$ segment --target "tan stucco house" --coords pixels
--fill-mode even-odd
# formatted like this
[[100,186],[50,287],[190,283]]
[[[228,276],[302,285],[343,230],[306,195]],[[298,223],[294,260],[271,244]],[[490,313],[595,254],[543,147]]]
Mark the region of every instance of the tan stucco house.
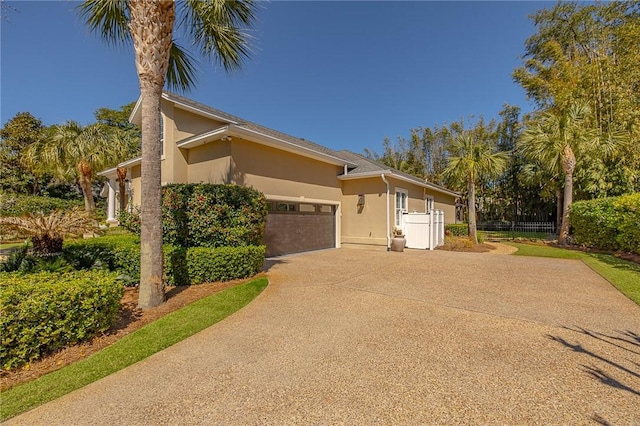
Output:
[[[414,213],[425,215],[437,210],[445,223],[455,222],[455,201],[459,194],[380,164],[350,151],[334,151],[326,147],[267,128],[171,93],[163,93],[161,106],[163,132],[162,183],[233,183],[252,187],[264,193],[269,203],[265,239],[268,255],[278,255],[325,248],[339,247],[343,244],[364,244],[389,246],[394,227],[408,231],[405,219]],[[129,181],[127,189],[130,204],[140,205],[141,158],[135,158],[118,165],[127,169]],[[99,173],[108,178],[108,221],[116,223],[116,168]],[[140,101],[129,119],[140,125]]]

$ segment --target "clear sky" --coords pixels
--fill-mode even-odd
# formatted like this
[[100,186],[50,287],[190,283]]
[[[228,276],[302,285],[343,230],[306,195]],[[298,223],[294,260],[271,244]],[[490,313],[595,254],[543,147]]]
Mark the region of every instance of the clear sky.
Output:
[[[551,2],[500,1],[442,2],[349,2],[273,1],[260,3],[257,24],[252,32],[254,54],[241,71],[229,75],[209,62],[202,63],[199,84],[184,96],[268,127],[336,149],[350,149],[359,153],[368,148],[380,151],[384,137],[409,136],[411,128],[448,123],[468,116],[495,118],[504,104],[519,105],[525,112],[532,109],[520,87],[512,81],[511,73],[521,62],[525,41],[535,30],[527,16],[542,8],[554,6]],[[89,32],[75,11],[76,1],[20,1],[8,3],[15,9],[1,25],[1,125],[19,112],[28,111],[48,125],[74,120],[87,124],[92,123],[94,110],[101,107],[116,108],[137,99],[139,92],[132,47],[113,48]]]

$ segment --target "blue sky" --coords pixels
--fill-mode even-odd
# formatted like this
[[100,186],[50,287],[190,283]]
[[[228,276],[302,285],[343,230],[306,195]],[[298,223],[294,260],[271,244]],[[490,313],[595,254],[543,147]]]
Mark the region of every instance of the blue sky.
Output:
[[[368,148],[380,151],[384,137],[409,136],[411,128],[446,123],[471,116],[495,117],[505,103],[521,106],[524,112],[532,109],[520,87],[512,81],[511,73],[521,62],[525,41],[535,30],[527,16],[542,8],[553,6],[552,2],[429,2],[342,2],[275,1],[261,4],[257,24],[252,32],[254,54],[241,71],[229,75],[211,62],[203,62],[198,86],[184,96],[260,124],[337,149],[350,149],[359,153]],[[137,99],[139,92],[132,47],[111,47],[89,32],[75,11],[76,1],[21,1],[8,3],[17,10],[9,13],[9,22],[1,22],[0,113],[2,125],[18,112],[28,111],[48,125],[74,120],[87,124],[93,121],[93,112],[100,107],[116,108]]]

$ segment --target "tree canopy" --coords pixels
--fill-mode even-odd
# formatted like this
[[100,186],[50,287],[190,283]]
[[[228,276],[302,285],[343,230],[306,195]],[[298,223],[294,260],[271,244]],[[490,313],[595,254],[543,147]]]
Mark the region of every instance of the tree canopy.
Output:
[[[602,140],[621,139],[620,135],[627,134],[630,141],[640,141],[640,1],[628,2],[594,3],[559,2],[551,8],[541,10],[531,17],[538,31],[526,41],[523,66],[516,69],[513,74],[514,79],[523,87],[530,99],[534,101],[539,110],[561,114],[577,102],[585,103],[589,107],[590,115],[589,123],[603,135]],[[616,195],[640,190],[640,143],[632,143],[619,146],[617,151],[604,162],[582,168],[582,197]]]

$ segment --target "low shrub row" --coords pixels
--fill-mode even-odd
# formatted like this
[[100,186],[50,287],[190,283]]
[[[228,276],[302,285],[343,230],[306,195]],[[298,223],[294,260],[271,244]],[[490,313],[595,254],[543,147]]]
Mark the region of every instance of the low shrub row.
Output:
[[[254,275],[262,269],[265,253],[265,246],[222,247],[216,248],[198,247],[186,248],[170,245],[164,245],[165,279],[168,285],[187,285],[246,278]],[[102,268],[117,272],[120,279],[128,285],[135,285],[139,282],[140,258],[140,247],[138,237],[124,235],[72,241],[66,243],[62,253],[66,261],[76,269],[91,269]]]
[[245,246],[243,247],[223,247],[217,248],[195,247],[180,251],[185,254],[184,259],[185,263],[179,266],[174,261],[167,265],[167,282],[171,284],[173,280],[178,283],[198,284],[208,282],[227,281],[238,279],[247,278],[254,275],[260,271],[263,265],[265,254],[265,246]]
[[570,218],[576,243],[584,246],[608,250],[621,250],[640,254],[640,192],[635,194],[576,202],[572,204]]
[[114,274],[107,271],[77,271],[63,274],[46,273],[26,274],[16,273],[0,273],[0,329],[2,329],[2,343],[0,347],[1,368],[9,369],[29,362],[45,354],[90,338],[108,329],[114,322],[120,306],[120,300],[123,294],[123,287]]

